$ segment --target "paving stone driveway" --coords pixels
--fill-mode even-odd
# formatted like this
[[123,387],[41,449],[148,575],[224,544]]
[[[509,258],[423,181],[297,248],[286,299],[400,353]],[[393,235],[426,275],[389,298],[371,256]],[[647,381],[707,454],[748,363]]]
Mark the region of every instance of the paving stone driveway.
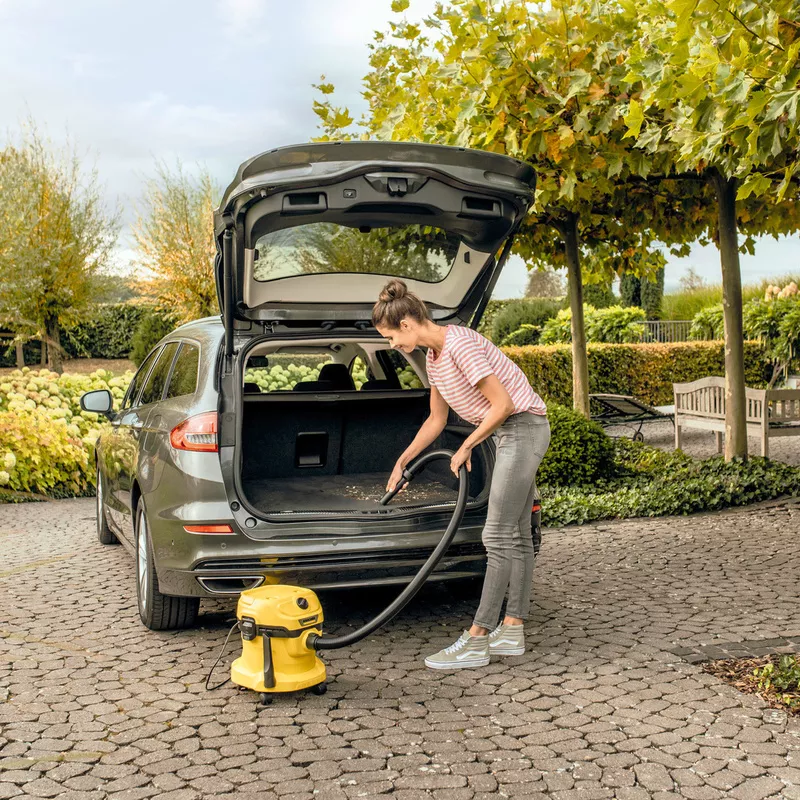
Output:
[[[208,693],[202,685],[227,630],[232,605],[207,604],[198,630],[162,634],[145,631],[136,618],[133,561],[120,547],[101,547],[94,538],[92,499],[0,507],[0,702],[0,798],[20,796],[79,798],[182,798],[254,796],[300,800],[366,797],[392,793],[399,800],[434,797],[461,800],[501,797],[711,799],[800,798],[800,723],[770,716],[760,699],[742,694],[670,652],[675,649],[799,635],[800,505],[790,502],[682,519],[640,520],[548,531],[535,574],[535,609],[526,656],[500,660],[481,670],[451,674],[426,671],[419,658],[449,642],[468,624],[472,603],[456,600],[443,586],[431,586],[389,627],[356,647],[327,654],[332,684],[327,696],[282,696],[270,707],[258,707],[253,694],[227,687]],[[323,597],[332,633],[360,623],[387,602],[385,597],[353,595]]]

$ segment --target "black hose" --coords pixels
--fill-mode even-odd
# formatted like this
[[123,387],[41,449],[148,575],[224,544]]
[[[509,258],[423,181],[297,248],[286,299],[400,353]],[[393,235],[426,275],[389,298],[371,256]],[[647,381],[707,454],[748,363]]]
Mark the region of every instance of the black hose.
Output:
[[[307,647],[318,651],[342,648],[358,642],[394,618],[417,593],[448,549],[462,521],[468,499],[469,479],[466,465],[462,464],[459,470],[459,481],[458,494],[454,511],[445,533],[428,559],[404,590],[392,603],[377,616],[352,633],[336,637],[329,637],[313,634],[308,637]],[[446,450],[435,450],[421,456],[405,471],[403,480],[380,501],[385,504],[410,480],[431,461],[445,458],[449,460],[453,458],[454,452]]]

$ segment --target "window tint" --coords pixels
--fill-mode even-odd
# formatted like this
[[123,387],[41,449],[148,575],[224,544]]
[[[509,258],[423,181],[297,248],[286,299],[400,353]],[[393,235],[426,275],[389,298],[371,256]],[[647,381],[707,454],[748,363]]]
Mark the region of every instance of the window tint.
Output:
[[183,343],[177,358],[166,397],[171,398],[195,393],[197,386],[197,381],[199,362],[199,348],[193,345]]
[[412,366],[401,353],[393,349],[382,351],[383,356],[393,368],[399,379],[402,389],[421,389],[425,387]]
[[158,352],[158,348],[156,348],[146,358],[132,380],[122,406],[122,409],[130,408],[133,404],[143,381],[146,377],[152,363]]
[[143,388],[140,405],[144,405],[161,400],[174,356],[179,346],[179,343],[173,342],[168,344],[164,347]]

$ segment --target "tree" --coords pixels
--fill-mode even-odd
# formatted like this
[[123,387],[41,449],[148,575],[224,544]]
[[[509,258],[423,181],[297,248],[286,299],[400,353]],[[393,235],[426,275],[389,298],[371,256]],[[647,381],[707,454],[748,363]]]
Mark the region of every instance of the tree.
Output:
[[798,105],[800,101],[798,58],[800,51],[800,8],[794,0],[767,0],[757,3],[746,0],[651,0],[645,3],[625,2],[627,17],[640,21],[642,36],[630,49],[626,80],[630,88],[630,105],[625,121],[638,146],[661,162],[664,179],[701,181],[715,193],[718,217],[710,229],[720,251],[725,329],[726,389],[725,457],[747,457],[743,347],[742,300],[738,230],[749,234],[742,246],[752,252],[754,234],[797,231]]
[[[440,6],[420,25],[405,21],[391,24],[391,39],[377,33],[365,82],[369,111],[360,124],[366,137],[439,142],[500,152],[533,163],[538,175],[535,206],[515,245],[530,267],[567,268],[572,321],[573,405],[588,415],[588,364],[583,316],[582,260],[590,252],[605,248],[618,257],[592,259],[588,267],[594,282],[608,282],[624,269],[646,275],[661,265],[649,249],[652,241],[692,241],[700,228],[698,216],[692,217],[698,193],[677,196],[670,187],[647,182],[650,157],[628,139],[623,116],[629,105],[625,56],[638,35],[636,24],[613,3],[584,0],[554,6],[514,0],[501,4],[458,0]],[[322,82],[323,101],[315,104],[326,138],[346,138],[353,119],[346,109],[336,108],[329,99],[334,87]],[[395,0],[393,9],[403,12],[407,0]],[[643,178],[629,185],[629,177]]]
[[76,323],[92,304],[96,285],[107,263],[117,235],[118,217],[106,211],[95,171],[86,172],[73,148],[55,151],[30,123],[18,144],[8,146],[0,156],[0,273],[4,277],[0,286],[0,324],[14,331],[19,342],[37,336],[43,341],[43,358],[50,368],[60,372],[62,368],[61,328]]
[[565,292],[564,281],[562,275],[557,272],[541,269],[534,269],[529,272],[527,282],[525,293],[525,297],[534,298],[554,298],[564,296]]
[[213,232],[213,211],[219,191],[207,170],[203,169],[194,178],[186,174],[180,162],[173,171],[160,162],[156,167],[156,177],[147,182],[143,204],[134,227],[134,235],[138,246],[140,264],[153,275],[143,286],[157,304],[174,312],[182,323],[219,313],[213,266],[215,251]]
[[690,265],[679,280],[679,284],[682,290],[688,292],[696,291],[707,287],[707,282],[702,278],[694,267]]

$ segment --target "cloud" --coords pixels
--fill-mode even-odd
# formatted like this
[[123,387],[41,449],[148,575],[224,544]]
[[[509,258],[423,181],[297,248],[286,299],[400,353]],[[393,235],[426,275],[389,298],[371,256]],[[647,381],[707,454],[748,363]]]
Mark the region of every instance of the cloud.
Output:
[[265,0],[217,0],[217,14],[223,19],[223,33],[229,37],[236,38],[246,35],[249,46],[253,44],[254,38],[261,43],[268,39],[265,23],[267,4]]

